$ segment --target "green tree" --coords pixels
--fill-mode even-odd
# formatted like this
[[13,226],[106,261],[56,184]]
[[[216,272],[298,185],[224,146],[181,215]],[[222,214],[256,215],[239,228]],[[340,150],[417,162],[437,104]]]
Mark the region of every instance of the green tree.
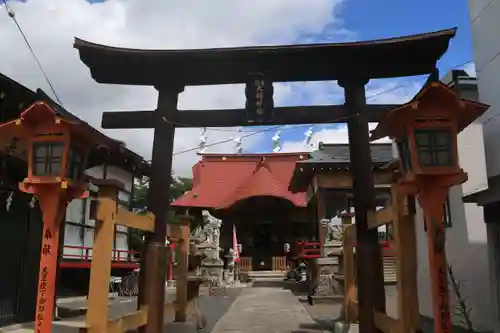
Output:
[[[132,209],[143,210],[147,209],[147,198],[149,187],[149,180],[147,177],[143,177],[134,183],[134,194],[130,206]],[[171,202],[183,195],[187,191],[192,189],[192,179],[184,177],[174,177],[173,175],[170,190],[170,202]],[[129,247],[133,250],[138,250],[142,247],[143,241],[143,233],[137,229],[129,229]],[[168,218],[168,222],[175,222],[175,214],[170,210]]]

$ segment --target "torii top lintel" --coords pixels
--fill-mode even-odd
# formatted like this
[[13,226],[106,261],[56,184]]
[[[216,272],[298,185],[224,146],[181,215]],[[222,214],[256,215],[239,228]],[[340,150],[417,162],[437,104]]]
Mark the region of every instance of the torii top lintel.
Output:
[[370,79],[430,74],[435,68],[436,63],[447,49],[450,41],[455,35],[456,28],[446,30],[395,38],[359,42],[297,45],[178,50],[141,50],[101,45],[75,38],[74,47],[79,50],[80,58],[90,69],[92,77],[99,83],[154,86],[174,84],[188,86],[245,83],[250,72],[263,72],[275,82],[336,80],[340,78],[358,77]]

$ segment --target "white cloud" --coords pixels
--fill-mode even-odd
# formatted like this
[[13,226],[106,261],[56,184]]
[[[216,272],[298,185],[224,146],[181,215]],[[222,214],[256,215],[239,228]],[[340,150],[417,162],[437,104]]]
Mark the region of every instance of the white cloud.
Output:
[[[374,80],[368,83],[366,90],[367,103],[372,104],[398,104],[406,102],[411,99],[422,86],[423,80],[422,78],[409,81],[395,80]],[[335,126],[330,126],[313,133],[311,142],[314,148],[306,148],[303,139],[297,140],[291,140],[283,142],[281,146],[283,152],[304,151],[309,151],[316,148],[319,142],[330,143],[348,143],[348,132],[346,124],[338,124]],[[310,92],[314,98],[315,92],[318,94],[316,102],[320,102],[321,96],[328,96],[343,100],[342,91],[338,86],[327,87],[328,91],[325,91],[325,85],[322,84]],[[378,123],[369,123],[369,130],[373,130]],[[376,143],[383,142],[391,142],[386,138],[375,141]]]
[[[319,142],[328,143],[348,143],[348,133],[346,125],[343,124],[336,127],[332,128],[323,129],[319,131],[314,133],[311,142],[313,145],[313,147],[306,148],[303,141],[285,141],[282,146],[282,152],[309,151],[317,149]],[[386,138],[375,141],[376,143],[387,142],[392,142],[387,138]],[[369,123],[369,130],[375,129],[377,123]]]
[[[183,0],[145,0],[141,1],[125,0],[111,0],[92,5],[82,0],[29,0],[24,2],[10,1],[17,19],[28,38],[66,108],[98,128],[103,110],[117,110],[153,109],[156,105],[156,93],[153,88],[103,85],[99,85],[91,79],[88,69],[79,60],[78,52],[72,48],[74,36],[100,43],[135,48],[175,49],[287,43],[293,43],[300,35],[313,35],[322,32],[325,27],[333,27],[337,34],[330,33],[341,40],[349,33],[343,27],[336,13],[341,0],[272,0],[239,1],[229,0],[207,1]],[[48,86],[12,20],[6,15],[0,15],[0,47],[2,51],[0,71],[32,89],[41,88],[50,93]],[[242,88],[234,86],[211,88],[188,88],[180,97],[180,108],[209,108],[242,107],[244,95]],[[149,159],[152,139],[152,130],[110,130],[105,133],[126,142],[129,147]],[[179,129],[176,135],[175,152],[198,146],[199,129]],[[174,170],[180,175],[189,175],[191,166],[197,159],[195,152],[178,155],[174,160]],[[208,141],[215,142],[237,134],[224,131],[210,131]],[[278,102],[286,99],[292,91],[285,86],[281,86],[276,89]],[[244,140],[244,146],[249,148],[260,140],[258,135]],[[232,143],[215,147],[209,151],[232,151]]]

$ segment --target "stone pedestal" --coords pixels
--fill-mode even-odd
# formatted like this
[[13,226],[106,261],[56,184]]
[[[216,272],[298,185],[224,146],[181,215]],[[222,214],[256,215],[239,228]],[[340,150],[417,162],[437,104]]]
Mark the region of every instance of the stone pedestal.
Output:
[[199,246],[198,251],[202,252],[204,258],[201,263],[200,274],[204,277],[218,283],[222,283],[223,279],[223,269],[224,263],[219,257],[220,249],[213,246]]

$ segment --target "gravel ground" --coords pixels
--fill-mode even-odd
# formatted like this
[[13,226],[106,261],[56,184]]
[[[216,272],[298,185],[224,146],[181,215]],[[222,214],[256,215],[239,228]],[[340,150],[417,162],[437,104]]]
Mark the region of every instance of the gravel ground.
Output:
[[[300,293],[296,293],[298,299],[314,320],[316,324],[315,329],[319,332],[333,332],[335,319],[339,317],[341,313],[342,305],[341,300],[316,300],[314,305],[309,305],[305,296]],[[392,317],[397,318],[397,291],[395,286],[386,286],[386,299],[387,313]]]
[[[209,296],[206,290],[202,290],[199,300],[199,307],[201,312],[207,318],[207,325],[204,332],[211,332],[214,326],[225,313],[240,294],[243,288],[229,288],[220,296]],[[117,317],[136,310],[137,306],[137,298],[122,297],[118,297],[110,300],[109,313],[109,318]],[[54,322],[53,329],[53,333],[74,333],[78,332],[78,328],[85,320],[84,314],[70,318],[65,318],[59,321]],[[180,323],[176,323],[172,322],[173,318],[165,318],[166,322],[164,332],[189,333],[197,332],[194,322]],[[27,323],[25,324],[1,328],[0,333],[8,332],[9,333],[34,333],[33,323]],[[64,302],[61,306],[70,310],[85,309],[87,300],[79,299],[72,302]],[[175,299],[174,291],[168,291],[165,297],[169,300]]]

